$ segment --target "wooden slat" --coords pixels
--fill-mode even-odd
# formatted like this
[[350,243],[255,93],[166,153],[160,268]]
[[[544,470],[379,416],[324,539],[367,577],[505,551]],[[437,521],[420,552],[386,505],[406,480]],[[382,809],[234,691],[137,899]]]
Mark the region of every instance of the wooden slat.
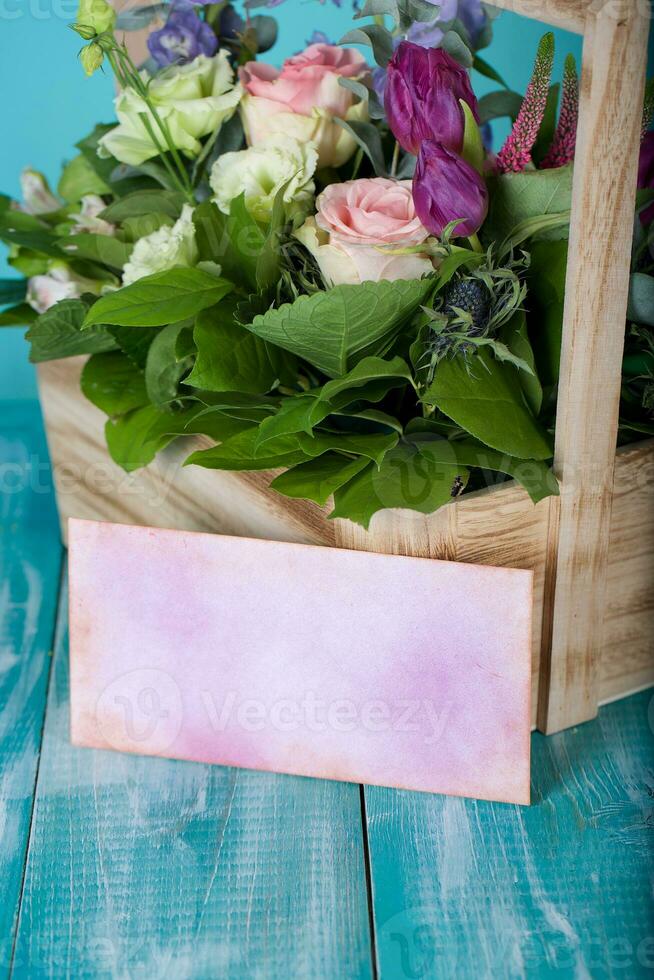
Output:
[[371,788],[365,790],[378,973],[380,980],[416,977],[432,980],[457,978],[644,977],[652,963],[650,858],[651,786],[654,739],[648,719],[651,692],[602,709],[596,722],[548,738],[535,734],[532,741],[533,805],[527,808]]
[[584,43],[565,306],[555,448],[555,469],[562,485],[550,651],[544,651],[549,688],[542,684],[538,726],[548,733],[593,717],[597,711],[614,464],[638,154],[649,23],[640,0],[601,4],[594,18],[589,18]]
[[359,786],[73,748],[69,740],[67,636],[62,606],[36,795],[33,825],[15,952],[15,976],[187,978],[305,977],[368,978],[372,972]]
[[515,13],[522,16],[541,21],[546,24],[580,34],[584,34],[587,12],[594,0],[493,0],[492,6]]
[[10,964],[30,825],[33,792],[39,756],[53,633],[61,556],[57,517],[38,405],[31,402],[3,403],[0,411],[0,974]]

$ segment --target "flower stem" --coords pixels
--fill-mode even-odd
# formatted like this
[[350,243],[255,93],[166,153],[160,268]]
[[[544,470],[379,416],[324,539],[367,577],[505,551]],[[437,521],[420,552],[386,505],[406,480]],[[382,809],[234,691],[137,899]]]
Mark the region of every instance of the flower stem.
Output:
[[395,143],[391,165],[390,174],[391,178],[395,178],[396,173],[399,160],[400,146],[397,140]]
[[479,239],[478,235],[475,233],[466,239],[469,242],[472,249],[474,251],[481,254],[483,253],[483,248]]

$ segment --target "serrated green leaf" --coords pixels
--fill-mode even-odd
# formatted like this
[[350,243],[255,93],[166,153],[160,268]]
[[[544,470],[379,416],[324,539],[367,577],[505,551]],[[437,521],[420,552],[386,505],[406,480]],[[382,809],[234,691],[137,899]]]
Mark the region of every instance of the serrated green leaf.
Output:
[[334,492],[348,482],[370,463],[364,455],[351,459],[337,453],[329,452],[293,467],[276,477],[269,486],[287,497],[311,500],[321,506],[325,505]]
[[107,352],[92,355],[86,363],[81,374],[80,385],[82,392],[89,401],[111,417],[119,416],[147,404],[148,400],[143,373],[122,352]]
[[149,347],[145,367],[145,383],[149,400],[157,407],[165,410],[177,399],[180,380],[191,369],[192,361],[190,357],[178,357],[177,351],[180,335],[184,332],[191,333],[192,324],[185,321],[165,327],[155,336]]
[[540,427],[528,408],[523,395],[517,370],[511,365],[498,362],[486,350],[482,349],[467,363],[462,357],[442,361],[438,366],[432,383],[423,396],[425,402],[436,407],[477,439],[492,448],[509,455],[527,459],[550,459],[553,451],[548,435]]
[[90,309],[83,325],[84,329],[97,324],[139,327],[144,326],[159,326],[184,320],[217,303],[234,288],[232,284],[196,268],[176,268],[146,277],[100,298]]
[[422,453],[418,447],[408,443],[402,443],[386,455],[379,469],[372,464],[334,493],[335,506],[329,518],[347,518],[367,529],[373,515],[380,510],[388,508],[407,508],[423,513],[431,513],[450,501],[453,495],[464,488],[467,477],[467,470],[457,465],[440,464]]
[[106,328],[99,326],[83,331],[81,327],[87,311],[86,305],[80,300],[63,300],[38,317],[31,325],[25,337],[31,345],[30,360],[35,363],[84,354],[91,354],[115,350],[116,342]]
[[433,279],[367,282],[357,285],[340,285],[324,292],[301,296],[294,302],[256,316],[247,327],[251,332],[303,358],[331,378],[340,377],[367,356],[375,356],[385,348],[390,338],[406,323],[425,300],[433,287]]
[[269,391],[276,380],[277,374],[270,360],[266,343],[234,321],[234,304],[229,296],[226,301],[199,314],[195,323],[194,338],[198,353],[193,370],[186,380],[186,384],[210,391],[229,391],[238,390],[243,392],[262,393]]

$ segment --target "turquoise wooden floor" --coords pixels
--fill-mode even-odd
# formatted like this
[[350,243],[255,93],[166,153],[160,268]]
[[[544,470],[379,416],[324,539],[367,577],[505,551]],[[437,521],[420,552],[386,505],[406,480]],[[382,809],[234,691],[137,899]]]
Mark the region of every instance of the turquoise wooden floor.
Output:
[[533,807],[525,808],[75,749],[68,743],[66,580],[42,425],[36,404],[0,402],[0,479],[2,518],[0,556],[0,974],[16,977],[217,978],[343,980],[362,978],[646,977],[654,975],[654,925],[651,918],[652,835],[654,831],[653,746],[654,700],[648,692],[603,709],[598,720],[553,738],[533,736]]

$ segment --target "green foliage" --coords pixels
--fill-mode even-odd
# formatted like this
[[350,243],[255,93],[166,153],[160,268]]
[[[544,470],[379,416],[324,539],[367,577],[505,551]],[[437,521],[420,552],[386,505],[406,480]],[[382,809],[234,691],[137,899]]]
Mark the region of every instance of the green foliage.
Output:
[[[484,241],[501,243],[517,226],[528,219],[570,211],[571,203],[572,181],[572,165],[560,168],[544,170],[525,170],[519,173],[506,173],[489,180],[490,205],[488,217],[482,229]],[[567,227],[563,227],[541,234],[552,239],[567,238]]]
[[184,320],[217,303],[233,289],[232,284],[197,268],[177,268],[142,278],[134,283],[100,298],[90,309],[83,325],[84,329],[99,324],[137,327],[166,325]]
[[197,357],[192,371],[186,380],[186,384],[215,392],[238,390],[243,392],[264,393],[272,388],[278,376],[266,343],[234,321],[234,303],[230,296],[222,302],[202,312],[197,316],[194,329],[194,339],[197,350]]
[[84,354],[93,354],[113,350],[117,347],[115,340],[105,327],[97,326],[87,330],[81,330],[87,311],[87,305],[80,300],[63,300],[38,317],[31,325],[25,337],[30,344],[30,360],[34,363]]
[[86,156],[80,153],[65,165],[58,183],[57,192],[61,198],[70,203],[74,204],[80,201],[83,196],[93,194],[102,196],[111,193],[111,188],[104,179],[94,170]]
[[433,286],[432,279],[368,282],[356,285],[341,285],[324,292],[301,296],[293,302],[256,316],[247,327],[252,333],[301,357],[331,378],[340,377],[366,356],[383,354],[399,331],[427,298]]
[[533,347],[538,375],[544,386],[553,386],[558,381],[561,350],[563,310],[568,249],[568,242],[563,240],[552,242],[536,242],[531,249],[531,260],[528,272],[528,290],[530,311],[529,322],[530,339]]
[[631,275],[630,281],[628,307],[627,315],[628,319],[640,324],[645,324],[649,326],[654,326],[654,277],[641,272],[636,272]]
[[81,389],[86,398],[108,415],[112,417],[119,416],[148,404],[148,394],[146,390],[144,374],[121,352],[94,353],[84,366],[81,377]]

